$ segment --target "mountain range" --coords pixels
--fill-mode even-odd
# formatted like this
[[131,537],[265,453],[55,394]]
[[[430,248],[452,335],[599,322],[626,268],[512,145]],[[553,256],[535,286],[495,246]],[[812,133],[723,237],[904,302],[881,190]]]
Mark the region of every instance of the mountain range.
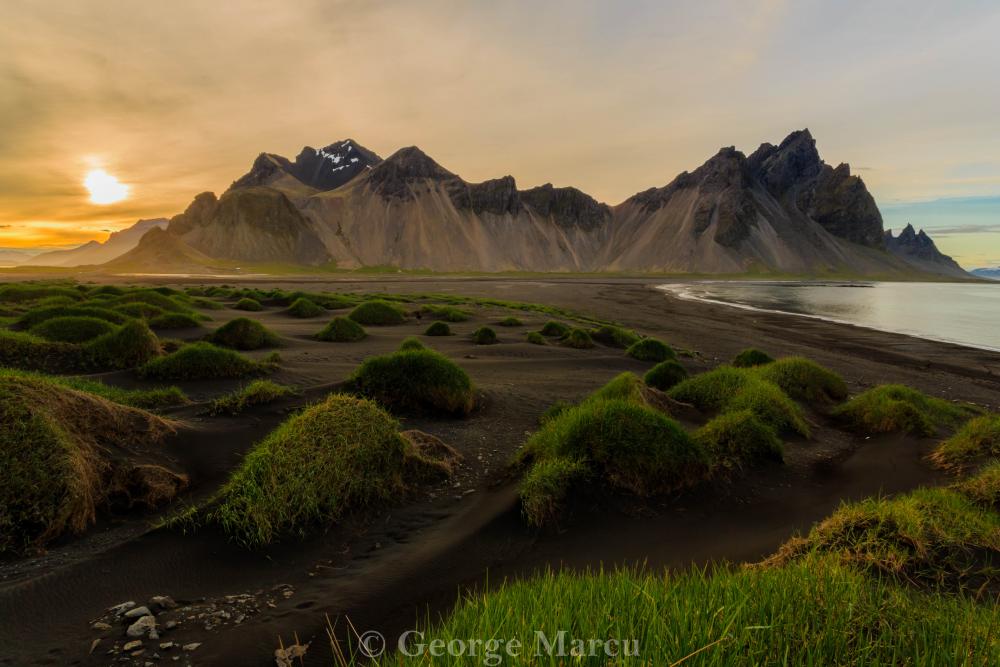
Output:
[[908,227],[897,237],[886,231],[877,205],[860,178],[844,163],[833,168],[821,159],[809,130],[794,131],[778,145],[765,143],[748,156],[728,146],[692,172],[684,172],[662,187],[647,189],[612,207],[577,189],[545,185],[521,190],[511,175],[473,184],[450,172],[416,147],[403,148],[384,160],[349,138],[318,149],[306,146],[294,160],[265,152],[219,198],[209,191],[196,196],[187,209],[149,239],[164,246],[150,266],[152,248],[145,242],[118,256],[107,269],[131,265],[160,270],[189,270],[200,263],[283,264],[352,268],[385,266],[438,271],[530,271],[736,274],[749,272],[812,275],[845,274],[874,277],[899,277],[930,274],[960,278],[969,276],[953,260],[939,252],[927,235]]
[[164,229],[170,222],[164,218],[140,220],[130,227],[120,231],[111,233],[105,242],[91,241],[76,248],[40,253],[22,263],[29,266],[49,266],[68,267],[103,264],[117,258],[135,248],[143,236],[152,229],[157,228]]

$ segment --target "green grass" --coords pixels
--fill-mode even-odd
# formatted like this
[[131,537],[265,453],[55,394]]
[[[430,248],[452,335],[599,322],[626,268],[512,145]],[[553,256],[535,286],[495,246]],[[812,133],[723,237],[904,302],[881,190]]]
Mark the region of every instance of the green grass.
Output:
[[657,363],[677,358],[672,348],[655,338],[645,338],[635,342],[626,349],[626,355],[641,361],[649,361]]
[[420,309],[421,314],[429,315],[439,320],[453,323],[466,321],[471,318],[471,313],[453,306],[447,306],[427,304],[422,306]]
[[770,363],[755,366],[755,371],[758,376],[777,385],[795,400],[821,404],[842,401],[848,397],[848,388],[841,377],[808,359],[800,357],[786,357]]
[[643,380],[647,385],[662,391],[667,391],[679,383],[688,378],[688,373],[677,361],[671,360],[667,360],[657,364],[645,374]]
[[398,349],[400,351],[407,351],[428,349],[425,344],[415,337],[411,336],[403,339]]
[[191,315],[184,313],[173,313],[168,312],[151,318],[148,322],[150,327],[155,330],[161,330],[184,329],[197,328],[201,326],[201,322],[196,318]]
[[0,330],[0,365],[27,370],[38,370],[50,372],[75,372],[111,370],[134,367],[160,354],[160,347],[157,338],[143,322],[133,321],[87,342],[78,344],[48,341],[28,333]]
[[316,335],[317,340],[332,342],[356,342],[366,338],[367,334],[362,326],[350,318],[337,316]]
[[492,328],[483,326],[472,333],[472,339],[475,344],[480,345],[487,345],[496,344],[498,341],[496,333]]
[[765,423],[779,431],[790,431],[808,436],[810,431],[801,408],[778,386],[761,378],[751,369],[739,369],[729,366],[721,366],[711,371],[697,375],[681,382],[667,392],[670,397],[679,401],[692,404],[704,413],[749,410]]
[[234,306],[235,309],[244,311],[253,312],[263,311],[263,307],[260,302],[252,298],[246,297],[239,300]]
[[190,305],[198,309],[211,310],[219,310],[226,309],[224,305],[214,300],[203,297],[194,297],[190,299]]
[[13,283],[0,286],[0,302],[11,303],[21,303],[39,300],[52,297],[64,297],[74,301],[82,300],[83,296],[79,290],[71,287],[56,285],[21,283]]
[[168,355],[154,359],[138,368],[138,373],[141,377],[160,380],[197,380],[245,377],[263,373],[270,370],[268,364],[256,362],[230,349],[219,347],[207,342],[197,342],[186,346]]
[[547,343],[546,339],[541,333],[536,331],[526,333],[526,342],[537,345],[546,345]]
[[128,292],[109,301],[109,303],[121,306],[127,306],[131,304],[150,306],[160,311],[155,314],[165,312],[186,313],[190,314],[193,312],[186,304],[175,298],[164,294],[156,290],[141,289]]
[[69,317],[91,317],[103,320],[113,324],[123,324],[130,318],[126,315],[103,307],[84,305],[77,306],[56,307],[33,309],[20,316],[15,323],[15,328],[29,330],[41,323],[50,319]]
[[748,368],[768,364],[774,361],[774,358],[767,354],[767,353],[755,348],[748,348],[743,350],[735,356],[732,362],[732,366],[739,368]]
[[210,404],[207,411],[211,416],[224,415],[235,416],[241,414],[251,407],[270,403],[296,394],[296,390],[291,387],[285,386],[266,379],[259,379],[231,393],[213,400]]
[[1000,511],[1000,461],[994,460],[973,477],[966,478],[952,485],[953,489],[981,508],[996,512]]
[[953,470],[963,470],[971,464],[986,458],[1000,457],[1000,415],[990,414],[973,418],[962,426],[954,435],[937,446],[931,456],[931,460],[940,467]]
[[413,447],[400,435],[398,422],[372,401],[344,395],[335,394],[287,420],[250,451],[217,496],[214,504],[207,512],[207,520],[219,523],[232,540],[249,547],[266,545],[285,537],[299,537],[327,528],[347,513],[380,507],[398,500],[407,490],[407,474],[415,454]]
[[[703,449],[672,419],[658,411],[631,400],[593,396],[577,406],[562,410],[545,422],[539,431],[531,436],[517,455],[516,462],[529,467],[519,492],[526,519],[533,525],[543,525],[559,519],[551,510],[560,508],[571,482],[591,478],[616,491],[646,497],[689,486],[703,479],[708,469],[708,459]],[[554,488],[560,489],[558,498],[545,496]],[[586,472],[579,471],[577,465],[584,465]],[[543,465],[542,471],[534,472],[538,465]]]
[[560,339],[560,343],[565,346],[576,349],[589,349],[594,347],[594,343],[590,335],[585,329],[575,328],[570,330],[565,336]]
[[127,303],[113,306],[112,307],[114,311],[129,318],[138,319],[150,319],[168,312],[157,306],[145,303]]
[[241,317],[234,319],[220,327],[206,338],[213,344],[238,350],[255,350],[267,347],[273,347],[281,345],[281,339],[277,334],[256,320]]
[[969,408],[940,399],[930,397],[914,389],[898,384],[879,385],[854,397],[834,411],[835,415],[852,428],[866,434],[897,432],[909,432],[926,436],[933,436],[941,426],[956,424],[971,415]]
[[292,317],[307,319],[305,318],[314,318],[324,314],[325,310],[320,306],[311,300],[305,297],[299,297],[289,306],[285,312]]
[[12,378],[27,378],[32,381],[64,387],[88,393],[118,404],[148,410],[184,405],[190,402],[184,392],[177,387],[161,387],[150,389],[125,389],[106,384],[100,381],[81,377],[47,375],[34,372],[0,368],[0,381]]
[[449,325],[443,321],[435,321],[428,326],[424,333],[427,336],[448,336],[452,333]]
[[381,326],[398,325],[405,322],[405,315],[402,309],[392,303],[381,300],[370,300],[357,305],[350,313],[348,317],[358,323],[367,326]]
[[[636,569],[542,572],[531,578],[505,582],[488,590],[465,593],[444,621],[421,624],[425,642],[484,640],[476,656],[410,657],[394,652],[381,658],[380,665],[456,667],[484,664],[598,667],[615,666],[753,667],[759,665],[983,665],[1000,663],[1000,644],[996,640],[998,625],[995,608],[961,598],[926,594],[872,579],[828,559],[811,558],[782,568],[756,569],[722,566],[710,571],[695,568],[671,573]],[[608,657],[600,645],[593,656],[586,646],[588,639],[636,641],[638,655],[625,655],[632,644],[617,643],[617,657]],[[536,633],[543,632],[548,643],[555,642],[559,630],[566,631],[564,655],[551,654]],[[523,645],[511,659],[503,640],[518,639]],[[581,655],[572,655],[574,637],[585,641]]]
[[523,322],[519,319],[513,316],[509,316],[502,319],[497,322],[498,326],[511,327],[518,327],[523,326]]
[[31,334],[51,341],[73,343],[83,343],[102,335],[108,334],[116,329],[115,325],[102,319],[88,316],[68,316],[48,319],[29,329]]
[[364,361],[348,380],[348,387],[355,392],[373,399],[389,408],[408,411],[465,415],[472,411],[474,404],[474,389],[471,381],[464,370],[445,356],[431,350],[411,350],[382,356],[370,357]]
[[763,422],[750,410],[741,410],[728,412],[718,415],[696,431],[693,435],[694,440],[700,444],[708,454],[712,462],[713,470],[729,470],[738,469],[769,461],[783,461],[783,446],[774,429]]
[[560,338],[568,334],[571,328],[561,322],[553,321],[549,321],[544,324],[540,332],[543,336],[550,337],[556,337]]
[[611,325],[603,325],[590,331],[591,337],[596,341],[609,346],[621,348],[628,348],[641,340],[641,338],[636,332],[619,326]]

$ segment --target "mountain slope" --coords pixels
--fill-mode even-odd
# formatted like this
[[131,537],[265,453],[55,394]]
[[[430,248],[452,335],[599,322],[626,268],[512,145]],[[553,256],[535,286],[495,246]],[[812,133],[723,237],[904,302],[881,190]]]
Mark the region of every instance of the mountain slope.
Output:
[[157,227],[146,233],[135,248],[118,258],[102,265],[101,269],[111,272],[129,272],[204,273],[214,265],[220,265],[219,261],[186,245],[182,240],[163,229]]
[[1000,267],[995,268],[980,268],[974,269],[969,273],[979,278],[994,280],[1000,280]]
[[92,241],[73,249],[48,252],[37,255],[23,263],[33,266],[54,266],[67,267],[104,264],[128,252],[137,246],[141,238],[153,228],[165,228],[169,221],[164,218],[140,220],[130,227],[111,234],[105,242]]
[[265,186],[274,188],[293,198],[307,196],[317,191],[326,191],[342,186],[364,171],[373,167],[382,161],[379,156],[351,139],[347,139],[316,149],[309,146],[304,147],[294,162],[275,154],[261,153],[252,166],[250,171],[232,184],[231,189]]
[[940,252],[933,241],[922,229],[917,233],[909,223],[895,238],[890,230],[886,230],[884,234],[885,244],[889,252],[901,259],[918,270],[955,277],[969,277],[968,273],[957,264],[954,260]]

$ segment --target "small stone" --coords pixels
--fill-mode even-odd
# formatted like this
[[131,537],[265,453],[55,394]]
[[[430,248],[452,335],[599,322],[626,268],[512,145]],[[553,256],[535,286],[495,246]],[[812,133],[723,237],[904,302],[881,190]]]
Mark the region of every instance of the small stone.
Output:
[[183,645],[182,648],[185,651],[194,651],[198,649],[202,644],[199,642],[193,642]]
[[124,618],[137,618],[152,615],[152,612],[145,606],[139,606],[141,607],[136,607],[129,610],[124,613]]
[[129,653],[133,657],[139,657],[145,654],[145,649],[140,649]]
[[125,644],[122,648],[122,650],[127,651],[131,651],[136,649],[142,646],[143,644],[142,640],[133,640],[135,641],[130,641]]
[[112,627],[110,624],[98,621],[92,624],[91,627],[93,630],[102,631],[106,631],[112,629]]
[[165,622],[164,628],[167,630],[171,630],[177,627],[180,624],[175,620],[169,620]]
[[127,601],[111,607],[107,611],[117,616],[119,616],[135,607],[136,603],[133,601]]
[[100,643],[102,639],[98,638],[93,640],[90,649],[88,653],[91,655],[96,648]]
[[159,644],[159,648],[162,650],[169,650],[175,647],[176,645],[175,643],[171,641],[166,641],[168,642],[163,642]]
[[148,603],[153,607],[158,607],[161,609],[175,609],[178,605],[170,596],[153,596]]
[[139,619],[130,625],[126,631],[126,635],[129,637],[142,637],[148,634],[155,632],[156,624],[155,617],[148,615]]

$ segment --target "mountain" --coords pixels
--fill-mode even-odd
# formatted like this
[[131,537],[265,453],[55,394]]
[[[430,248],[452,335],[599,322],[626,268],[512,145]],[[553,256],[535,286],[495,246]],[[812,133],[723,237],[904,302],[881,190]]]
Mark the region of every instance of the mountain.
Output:
[[748,157],[732,147],[724,148],[693,172],[684,172],[662,187],[645,190],[611,207],[574,188],[547,185],[521,190],[511,175],[472,184],[439,164],[417,147],[403,148],[384,160],[350,139],[319,149],[305,148],[294,161],[266,153],[218,199],[211,193],[200,194],[186,211],[172,219],[166,231],[190,248],[209,257],[242,262],[276,262],[317,265],[333,262],[341,268],[378,266],[445,271],[618,271],[623,272],[849,274],[876,276],[909,276],[924,272],[957,277],[966,275],[950,258],[901,243],[884,233],[881,213],[861,179],[845,164],[834,167],[822,161],[809,130],[800,130],[776,145],[764,143]]
[[933,241],[922,229],[917,233],[912,224],[908,224],[898,235],[894,237],[891,230],[885,230],[884,239],[887,250],[914,267],[918,270],[955,277],[969,277],[968,273],[963,269],[951,258],[940,252]]
[[23,264],[38,254],[37,250],[33,251],[19,248],[0,248],[0,266],[14,266]]
[[178,238],[157,226],[144,235],[136,247],[123,255],[103,265],[103,269],[116,272],[129,272],[200,273],[221,262],[192,248]]
[[975,277],[996,280],[1000,280],[1000,266],[995,268],[981,268],[973,269],[970,273]]
[[92,241],[73,249],[48,252],[37,255],[23,263],[34,266],[52,266],[67,267],[104,264],[126,253],[136,247],[143,236],[153,228],[166,228],[169,220],[162,218],[140,220],[130,227],[111,234],[105,242]]

